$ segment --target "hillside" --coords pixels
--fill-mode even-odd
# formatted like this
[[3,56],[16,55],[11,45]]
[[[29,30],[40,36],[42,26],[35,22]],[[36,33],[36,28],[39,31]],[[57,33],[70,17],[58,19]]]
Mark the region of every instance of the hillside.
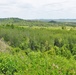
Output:
[[3,24],[3,25],[7,24],[20,23],[24,22],[24,20],[23,19],[15,18],[0,18],[0,25]]
[[41,21],[46,22],[53,21],[51,20],[58,22],[76,22],[76,19],[39,19]]
[[[10,26],[6,26],[2,25],[4,26],[0,26],[0,75],[76,75],[76,30],[75,26],[74,28],[70,26],[71,29],[68,30],[69,26],[66,27],[68,28],[63,29],[59,26],[57,30],[56,28],[58,27],[54,27],[50,28],[52,26],[48,27],[44,28],[45,27],[38,28],[38,25],[36,29],[34,25],[34,27],[29,27],[28,25],[27,29],[25,26],[18,26],[13,28]],[[10,50],[9,48],[10,45]]]
[[26,25],[26,26],[37,25],[43,24],[45,23],[40,21],[34,20],[26,20],[18,18],[0,18],[0,25],[12,25],[10,24],[17,25],[23,25],[21,26]]
[[0,18],[0,25],[12,25],[10,24],[16,25],[29,26],[52,26],[65,25],[71,25],[69,26],[73,25],[71,26],[76,26],[76,19],[34,19],[28,20],[17,18]]

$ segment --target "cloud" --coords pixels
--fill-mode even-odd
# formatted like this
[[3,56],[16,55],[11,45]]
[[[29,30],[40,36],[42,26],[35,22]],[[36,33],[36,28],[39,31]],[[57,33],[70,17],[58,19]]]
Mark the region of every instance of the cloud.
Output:
[[76,11],[76,0],[0,0],[0,15],[1,13],[0,17],[13,17],[17,16],[15,17],[28,18],[61,18],[62,17],[63,18],[68,17],[73,18],[71,17],[76,17],[76,13],[75,15]]
[[50,3],[43,6],[46,10],[47,10],[60,11],[65,10],[72,9],[76,7],[75,3],[70,1],[62,1],[64,2],[60,2]]
[[12,0],[0,0],[0,6],[4,6],[9,5],[17,3],[16,2]]

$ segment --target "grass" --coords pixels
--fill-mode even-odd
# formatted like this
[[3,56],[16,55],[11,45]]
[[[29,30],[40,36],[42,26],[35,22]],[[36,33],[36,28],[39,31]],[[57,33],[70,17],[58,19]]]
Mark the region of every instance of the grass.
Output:
[[[54,29],[52,30],[58,29],[62,29],[62,26],[46,26],[48,27],[42,26],[31,26],[33,27],[27,26],[18,26],[21,27],[26,28],[39,29],[43,28],[44,29]],[[76,27],[68,26],[66,26],[66,30],[70,30],[71,29],[76,30]]]

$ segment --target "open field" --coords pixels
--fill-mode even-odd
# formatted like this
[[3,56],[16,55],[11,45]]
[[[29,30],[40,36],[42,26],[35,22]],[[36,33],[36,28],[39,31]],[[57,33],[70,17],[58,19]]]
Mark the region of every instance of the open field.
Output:
[[[42,28],[47,29],[55,29],[53,30],[58,29],[62,29],[62,26],[51,26],[47,27],[41,26],[31,26],[33,27],[27,26],[20,26],[18,27],[29,28],[36,29],[34,28],[38,29]],[[66,26],[66,30],[72,30],[70,29],[76,30],[76,27],[68,26]]]

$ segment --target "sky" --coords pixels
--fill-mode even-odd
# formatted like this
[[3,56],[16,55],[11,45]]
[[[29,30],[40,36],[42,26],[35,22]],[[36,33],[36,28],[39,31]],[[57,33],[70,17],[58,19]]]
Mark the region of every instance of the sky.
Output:
[[76,0],[0,0],[0,18],[8,18],[13,17],[27,19],[76,19]]

